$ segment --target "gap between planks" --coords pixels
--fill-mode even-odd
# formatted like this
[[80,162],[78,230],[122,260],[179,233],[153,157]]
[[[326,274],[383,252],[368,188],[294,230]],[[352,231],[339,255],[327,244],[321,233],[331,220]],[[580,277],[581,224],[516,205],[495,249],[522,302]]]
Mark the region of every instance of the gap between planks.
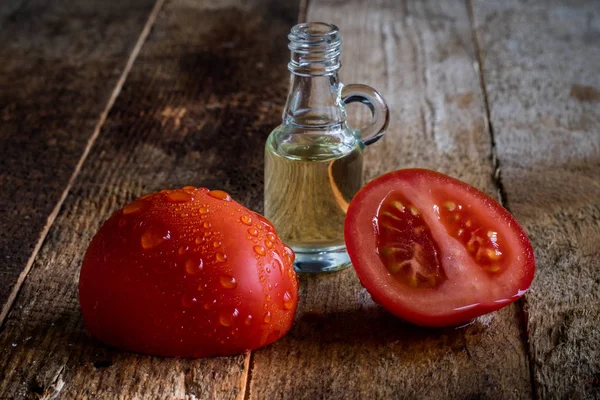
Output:
[[[252,370],[254,366],[254,353],[251,349],[245,356],[244,363],[244,367],[245,371],[242,377],[241,384],[241,391],[237,399],[240,400],[250,400],[250,389],[252,378]],[[307,22],[307,18],[310,0],[300,0],[298,18],[297,23],[303,23]]]
[[[491,120],[491,116],[487,90],[486,88],[482,54],[480,44],[477,35],[473,0],[466,0],[466,5],[470,21],[472,37],[476,54],[477,71],[480,79],[480,84],[485,106],[485,115],[490,136],[493,168],[494,169],[493,180],[498,190],[498,195],[501,205],[510,211],[508,205],[508,201],[502,180],[501,171],[501,164],[497,154],[495,135]],[[538,398],[534,372],[534,364],[533,353],[530,346],[528,323],[527,301],[526,296],[522,296],[517,302],[519,306],[522,337],[529,366],[530,383],[532,392],[532,399]]]
[[311,0],[300,0],[299,8],[298,23],[303,23],[307,22],[307,18],[309,6],[310,6],[309,1]]
[[99,135],[100,131],[122,88],[133,65],[155,22],[159,12],[166,0],[157,0],[149,15],[147,20],[118,80],[112,92],[106,105],[99,118],[79,160],[66,186],[52,211],[48,217],[37,242],[30,256],[24,269],[20,274],[0,314],[0,330],[2,330],[7,317],[26,278],[32,267],[33,263],[37,256],[45,239],[78,175],[93,145]]
[[241,393],[237,396],[237,400],[250,400],[250,388],[252,377],[252,372],[254,361],[254,353],[251,349],[245,354],[244,363],[244,372],[242,376],[240,387],[241,387]]

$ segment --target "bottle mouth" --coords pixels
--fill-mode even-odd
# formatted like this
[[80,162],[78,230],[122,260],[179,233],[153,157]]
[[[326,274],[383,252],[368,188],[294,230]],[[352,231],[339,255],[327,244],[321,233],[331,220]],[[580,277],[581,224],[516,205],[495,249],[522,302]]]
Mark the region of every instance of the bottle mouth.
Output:
[[290,62],[287,68],[292,72],[301,75],[307,75],[314,76],[331,74],[338,70],[341,66],[340,60],[342,39],[341,38],[338,27],[332,24],[321,22],[311,22],[296,25],[291,30],[288,36],[290,42],[288,46],[292,53]]

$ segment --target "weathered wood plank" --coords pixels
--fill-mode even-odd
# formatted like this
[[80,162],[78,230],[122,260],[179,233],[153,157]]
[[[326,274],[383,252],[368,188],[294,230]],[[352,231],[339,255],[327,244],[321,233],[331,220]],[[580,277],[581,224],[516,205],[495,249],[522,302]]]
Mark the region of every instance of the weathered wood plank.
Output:
[[124,203],[145,192],[188,184],[222,188],[247,205],[258,208],[262,201],[262,151],[268,133],[278,123],[288,84],[286,69],[272,69],[269,64],[284,65],[287,59],[286,34],[297,18],[298,8],[295,2],[229,0],[217,3],[212,1],[173,0],[165,4],[102,130],[38,256],[0,335],[0,398],[31,397],[45,393],[59,393],[59,397],[104,399],[121,398],[242,398],[246,385],[248,356],[199,360],[184,360],[149,357],[111,350],[90,339],[82,324],[77,299],[77,282],[79,267],[86,247],[103,220]]
[[[301,303],[295,326],[287,337],[271,346],[253,353],[250,396],[257,399],[374,398],[527,398],[531,396],[529,370],[524,344],[521,339],[519,306],[513,305],[493,314],[479,318],[470,326],[460,329],[439,330],[419,328],[403,323],[377,306],[359,283],[352,269],[337,274],[301,277]],[[387,138],[365,150],[365,177],[371,178],[384,172],[404,167],[428,167],[450,174],[473,184],[494,195],[497,190],[493,178],[492,149],[467,7],[465,3],[452,1],[378,1],[374,2],[311,0],[307,19],[331,21],[339,26],[344,40],[343,57],[343,82],[363,82],[380,89],[390,105],[392,117]]]
[[502,180],[509,208],[529,232],[536,251],[537,273],[532,289],[527,296],[529,342],[533,368],[534,384],[539,398],[600,399],[600,208],[600,3],[580,1],[538,1],[474,2],[474,8],[477,36],[481,44],[485,80]]
[[93,140],[104,113],[118,89],[118,83],[156,0],[137,0],[125,2],[108,2],[97,0],[49,2],[41,0],[1,2],[0,11],[0,154],[0,266],[0,323],[4,318],[62,201],[66,188],[89,144]]

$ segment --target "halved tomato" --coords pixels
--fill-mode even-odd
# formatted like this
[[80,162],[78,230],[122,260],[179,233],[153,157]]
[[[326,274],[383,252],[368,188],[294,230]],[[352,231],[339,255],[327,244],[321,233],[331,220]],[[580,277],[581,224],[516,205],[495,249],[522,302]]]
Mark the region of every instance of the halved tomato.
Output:
[[395,315],[415,324],[425,326],[449,326],[458,325],[486,313],[500,309],[521,297],[529,287],[534,276],[535,264],[533,249],[525,233],[513,217],[498,203],[486,194],[463,182],[434,171],[422,169],[406,169],[389,173],[370,182],[358,192],[350,204],[345,221],[345,240],[350,257],[359,278],[374,300]]

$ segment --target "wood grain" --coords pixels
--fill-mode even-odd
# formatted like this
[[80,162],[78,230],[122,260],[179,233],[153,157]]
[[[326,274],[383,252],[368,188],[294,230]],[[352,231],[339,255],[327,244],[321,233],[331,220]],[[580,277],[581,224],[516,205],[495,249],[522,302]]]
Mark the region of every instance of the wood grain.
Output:
[[508,205],[511,211],[528,231],[536,252],[537,274],[527,298],[529,342],[537,398],[600,399],[600,174],[600,32],[600,3],[579,1],[569,2],[539,0],[525,3],[517,1],[493,2],[477,2],[473,4],[478,39],[481,43],[484,73],[497,152]]
[[156,0],[137,0],[125,2],[107,2],[96,0],[51,2],[35,0],[2,2],[0,9],[0,117],[0,232],[0,324],[4,318],[60,206],[66,189],[96,130],[128,61]]
[[[359,283],[353,269],[329,275],[301,277],[301,303],[295,326],[287,337],[269,347],[253,353],[250,390],[250,398],[286,399],[431,398],[531,398],[529,368],[521,330],[519,306],[514,304],[496,313],[479,318],[470,326],[459,329],[428,329],[411,326],[390,315],[375,304]],[[347,83],[367,83],[380,90],[389,103],[393,115],[387,137],[365,151],[365,175],[368,180],[387,171],[407,167],[425,167],[439,170],[469,182],[496,196],[498,189],[493,178],[494,168],[491,142],[468,10],[465,3],[452,1],[376,1],[372,2],[313,0],[309,3],[308,20],[328,20],[339,26],[344,40],[342,80]]]
[[288,56],[285,36],[299,14],[297,4],[291,2],[230,0],[217,3],[210,1],[173,0],[165,4],[94,146],[46,239],[0,335],[0,398],[50,397],[108,399],[117,398],[227,398],[244,397],[248,357],[219,358],[193,361],[150,357],[111,350],[91,339],[83,327],[77,300],[77,283],[79,267],[87,245],[104,219],[126,202],[144,193],[166,187],[193,185],[224,189],[246,205],[257,209],[262,202],[263,145],[269,132],[278,122],[287,89],[287,70],[270,68],[270,63],[284,66]]

